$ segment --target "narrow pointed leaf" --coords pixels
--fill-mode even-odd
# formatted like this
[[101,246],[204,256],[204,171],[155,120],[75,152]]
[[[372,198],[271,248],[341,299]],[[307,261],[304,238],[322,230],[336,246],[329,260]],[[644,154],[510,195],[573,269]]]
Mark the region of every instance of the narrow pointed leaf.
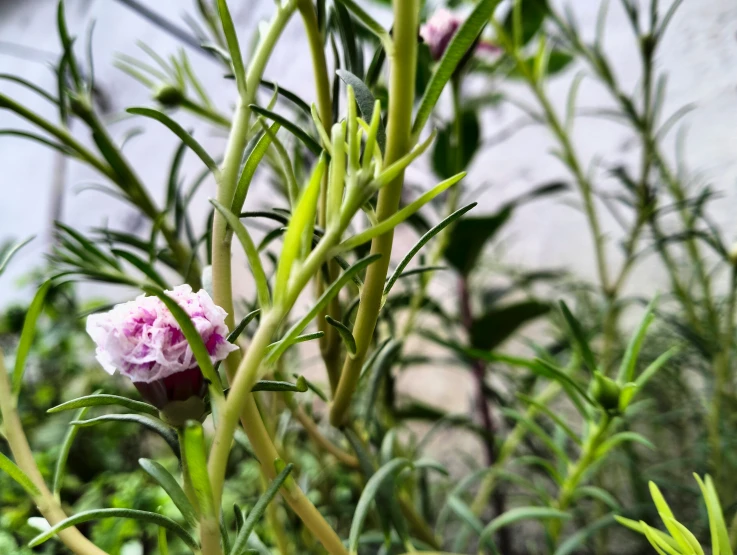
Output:
[[247,542],[250,535],[254,528],[265,512],[269,504],[274,498],[289,476],[295,465],[290,463],[284,467],[274,479],[264,493],[259,499],[242,524],[232,548],[231,555],[242,555],[247,552]]
[[107,394],[93,394],[68,401],[47,410],[47,413],[53,414],[69,410],[73,410],[86,407],[107,406],[120,406],[136,412],[147,414],[154,416],[158,416],[158,409],[152,405],[120,396]]
[[355,355],[357,348],[355,339],[351,331],[347,326],[327,315],[325,317],[326,322],[337,330],[350,355]]
[[467,212],[473,208],[478,204],[474,202],[463,207],[451,214],[425,233],[410,250],[400,262],[395,269],[391,276],[388,280],[384,288],[384,296],[388,295],[398,278],[415,255],[421,250],[423,246],[439,233],[446,227],[460,218]]
[[197,514],[182,488],[177,481],[162,465],[155,461],[144,458],[140,458],[138,462],[142,469],[158,483],[166,493],[190,526],[197,526]]
[[29,495],[35,498],[40,495],[40,491],[31,480],[16,464],[3,454],[0,452],[0,471],[4,472],[23,488]]
[[35,335],[37,322],[42,312],[46,296],[52,285],[52,280],[46,280],[40,287],[36,293],[26,313],[17,349],[12,382],[13,386],[13,392],[17,395],[20,391],[27,358],[30,352]]
[[265,108],[252,104],[251,109],[256,113],[272,120],[288,130],[315,155],[318,156],[321,154],[322,150],[318,142],[291,120],[279,114]]
[[402,458],[396,458],[387,463],[377,470],[366,483],[355,510],[349,533],[348,548],[351,553],[356,553],[358,548],[359,539],[369,510],[380,489],[386,480],[389,479],[412,464],[409,460]]
[[12,129],[0,129],[0,136],[5,136],[18,137],[34,141],[53,149],[67,156],[74,157],[75,155],[74,151],[65,145],[51,140],[38,134],[22,130]]
[[166,442],[175,454],[179,457],[180,453],[179,444],[177,437],[173,430],[160,421],[138,414],[109,414],[85,420],[76,420],[69,423],[72,425],[82,427],[88,427],[107,422],[129,422],[136,423],[145,427],[161,436]]
[[200,158],[205,165],[214,173],[218,172],[217,164],[200,143],[195,140],[193,136],[189,133],[180,125],[171,118],[159,110],[141,107],[133,107],[126,110],[129,113],[146,117],[156,120],[163,124],[167,127]]
[[251,389],[252,392],[263,391],[277,391],[281,392],[285,391],[292,392],[305,392],[309,389],[306,381],[301,375],[295,383],[283,381],[263,380],[258,381]]
[[250,322],[257,316],[261,313],[261,309],[256,309],[249,313],[245,316],[228,336],[227,340],[231,343],[235,343],[238,338],[242,333]]
[[109,508],[111,509],[96,509],[80,512],[58,523],[45,532],[32,539],[29,543],[28,547],[35,547],[47,541],[63,530],[86,522],[108,518],[129,519],[152,524],[165,528],[173,532],[188,546],[193,549],[198,549],[198,545],[195,539],[180,525],[171,519],[153,512],[130,509]]

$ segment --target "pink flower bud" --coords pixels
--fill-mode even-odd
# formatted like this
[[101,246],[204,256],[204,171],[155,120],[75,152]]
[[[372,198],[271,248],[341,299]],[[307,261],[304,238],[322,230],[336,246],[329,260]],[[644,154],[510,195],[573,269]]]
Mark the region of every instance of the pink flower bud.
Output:
[[[420,35],[429,48],[432,58],[436,61],[441,59],[453,37],[463,22],[464,19],[446,9],[438,9],[420,28]],[[499,47],[487,41],[479,40],[476,46],[476,52],[485,52],[495,54],[499,52]]]
[[[170,401],[183,401],[192,396],[203,397],[206,388],[204,380],[193,353],[176,320],[163,302],[155,296],[139,296],[136,300],[116,305],[110,312],[89,315],[87,322],[87,331],[97,345],[96,357],[106,371],[112,375],[116,370],[131,379],[144,397],[161,409]],[[213,362],[222,360],[238,347],[227,341],[228,330],[225,324],[226,312],[215,304],[205,290],[194,293],[189,285],[181,285],[166,293],[188,314],[206,346]]]
[[453,36],[461,25],[462,19],[446,9],[438,9],[420,28],[420,35],[429,48],[433,59],[438,60],[442,57]]

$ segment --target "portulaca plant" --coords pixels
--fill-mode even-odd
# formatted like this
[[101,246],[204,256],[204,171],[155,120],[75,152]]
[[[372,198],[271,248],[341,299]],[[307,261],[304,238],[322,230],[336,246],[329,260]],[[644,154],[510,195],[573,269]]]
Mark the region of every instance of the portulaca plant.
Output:
[[[521,204],[568,188],[551,183],[511,199],[492,215],[471,215],[479,190],[466,185],[466,172],[481,144],[478,108],[498,102],[497,97],[472,98],[464,82],[468,74],[518,74],[532,87],[560,141],[589,212],[592,190],[544,93],[544,80],[571,61],[546,38],[542,23],[550,12],[546,2],[479,0],[461,10],[426,13],[420,0],[394,0],[389,28],[370,15],[378,7],[353,0],[280,0],[249,51],[234,24],[227,0],[201,1],[194,42],[220,66],[236,99],[232,114],[215,106],[184,53],[166,59],[145,46],[146,60],[121,55],[116,65],[151,90],[153,106],[127,108],[128,115],[159,121],[177,137],[163,204],[157,203],[96,106],[93,64],[78,57],[61,2],[57,22],[63,54],[57,66],[58,91],[53,95],[20,78],[10,78],[58,106],[58,123],[47,120],[2,92],[0,105],[36,128],[11,134],[40,141],[93,168],[106,181],[101,190],[133,204],[150,227],[147,239],[105,227],[83,233],[59,222],[47,273],[24,318],[10,373],[0,355],[0,410],[10,457],[0,453],[0,468],[25,490],[39,512],[29,547],[56,550],[56,540],[76,555],[105,555],[86,526],[102,520],[134,521],[146,530],[146,552],[216,555],[329,553],[335,555],[460,552],[511,553],[516,540],[509,533],[519,521],[534,521],[548,552],[563,555],[586,549],[593,532],[572,530],[570,522],[593,506],[620,514],[620,503],[595,481],[610,455],[621,447],[650,442],[628,427],[648,382],[677,353],[675,348],[641,365],[639,355],[656,311],[653,303],[614,366],[617,331],[615,301],[630,262],[611,288],[602,261],[602,291],[608,299],[602,348],[587,325],[563,301],[558,312],[529,289],[550,275],[527,276],[503,291],[474,291],[484,249]],[[84,317],[101,368],[133,382],[127,396],[93,390],[50,408],[51,415],[75,411],[58,453],[51,487],[31,450],[18,407],[32,382],[26,372],[39,318],[50,295],[69,280],[89,280],[138,288],[142,294],[127,303],[97,307]],[[77,509],[65,494],[65,468],[78,431],[112,422],[139,426],[164,440],[156,459],[140,458],[141,470],[166,493],[168,511],[115,506]],[[395,379],[413,361],[407,342],[417,336],[448,349],[475,377],[475,417],[445,415],[419,403],[398,403]],[[314,105],[263,76],[288,23],[300,16],[309,54],[314,73]],[[485,448],[485,464],[454,484],[449,469],[423,454],[430,437],[446,425],[470,430]],[[557,327],[555,347],[534,346],[531,359],[502,354],[499,347],[526,323],[548,315]],[[223,154],[210,153],[176,120],[181,109],[229,135]],[[503,365],[518,391],[492,415],[486,370]],[[428,292],[436,272],[451,269],[459,285],[457,316]],[[263,211],[247,204],[256,172],[266,168],[273,172],[276,202]],[[405,184],[406,169],[428,151],[438,183],[417,193]],[[217,185],[205,226],[192,223],[189,209],[207,178]],[[256,460],[260,471],[258,499],[240,496],[238,464]],[[304,345],[313,341],[326,377],[318,383],[306,380]],[[409,250],[395,248],[394,233],[399,225],[412,225],[419,236]],[[186,152],[202,162],[202,173],[186,185],[180,170]],[[247,284],[233,278],[233,249],[243,250],[250,274]],[[446,123],[436,105],[447,89],[454,111]],[[517,486],[526,493],[507,505],[498,485]],[[304,451],[319,459],[319,479],[299,462]],[[432,428],[418,441],[409,420],[431,420]],[[68,130],[75,119],[93,138],[89,146]],[[0,275],[19,247],[4,250]],[[255,219],[272,225],[260,238]],[[643,523],[622,522],[648,535]],[[603,260],[596,223],[597,260]],[[296,426],[300,442],[289,441]]]

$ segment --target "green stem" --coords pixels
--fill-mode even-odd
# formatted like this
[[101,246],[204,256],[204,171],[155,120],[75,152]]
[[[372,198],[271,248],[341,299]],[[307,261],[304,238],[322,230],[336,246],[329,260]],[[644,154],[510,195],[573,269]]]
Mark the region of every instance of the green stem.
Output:
[[710,405],[709,424],[709,443],[711,448],[710,465],[714,479],[722,483],[729,477],[723,475],[723,459],[720,426],[722,414],[723,400],[727,396],[730,379],[730,374],[735,328],[735,308],[737,304],[737,267],[733,265],[731,271],[727,308],[725,316],[726,320],[721,340],[721,349],[713,359],[714,388]]
[[[246,91],[243,96],[239,96],[222,166],[218,176],[217,201],[227,207],[231,207],[237,184],[242,156],[247,142],[251,112],[250,105],[254,102],[263,73],[277,40],[296,8],[295,1],[289,1],[278,9],[251,62],[246,77]],[[226,325],[232,330],[235,325],[232,284],[231,251],[232,234],[227,233],[227,223],[219,211],[215,211],[213,219],[212,236],[212,260],[213,292],[214,302],[226,311]],[[234,351],[223,363],[228,374],[232,373],[237,366],[238,356]],[[233,207],[234,213],[239,213],[242,207]]]
[[[577,462],[571,467],[560,489],[556,505],[559,510],[565,511],[569,508],[574,496],[575,492],[581,481],[596,459],[596,452],[606,438],[607,437],[612,420],[605,412],[597,425],[596,431],[587,438]],[[550,524],[550,534],[554,546],[557,546],[562,528],[562,521],[556,520]]]
[[[390,61],[390,78],[387,141],[385,160],[386,167],[405,155],[411,148],[411,129],[417,54],[417,40],[420,0],[395,0],[394,5],[394,23],[393,30],[394,48],[388,54]],[[330,414],[330,421],[335,426],[342,426],[355,391],[362,366],[372,340],[382,302],[383,290],[390,262],[393,240],[393,230],[374,239],[371,245],[371,254],[381,254],[380,259],[368,268],[353,331],[357,347],[355,356],[346,356]],[[379,192],[376,215],[379,222],[390,217],[398,210],[404,179],[404,171],[394,180]]]
[[[326,260],[330,251],[338,242],[343,230],[339,229],[326,234],[306,259],[298,275],[294,276],[293,282],[283,303],[276,305],[264,315],[247,351],[236,367],[226,368],[232,385],[218,424],[212,446],[208,467],[216,506],[220,504],[230,448],[239,417],[265,474],[271,478],[275,476],[274,462],[279,455],[257,409],[251,390],[258,378],[261,365],[273,336],[312,277]],[[296,485],[284,494],[286,501],[306,526],[331,554],[343,555],[347,553],[339,537],[300,489]],[[240,352],[236,351],[235,362],[239,360]]]
[[[33,500],[42,515],[53,526],[66,519],[66,515],[47,486],[35,461],[16,409],[17,402],[11,392],[11,388],[4,362],[4,354],[0,349],[0,412],[2,416],[4,435],[9,445],[16,464],[30,479],[40,492]],[[93,544],[75,527],[70,527],[58,533],[59,538],[69,550],[78,555],[107,555],[107,553]]]
[[[187,457],[182,455],[181,460],[181,470],[183,481],[185,494],[194,508],[198,506],[193,485],[191,479],[188,466]],[[177,427],[177,435],[180,447],[185,445],[184,435],[184,431],[182,427]]]
[[[599,281],[602,290],[606,295],[610,290],[605,244],[593,198],[593,187],[584,173],[569,137],[565,131],[541,85],[532,80],[530,75],[529,83],[543,110],[549,125],[561,145],[565,159],[574,176],[582,198],[585,212],[594,244],[596,262]],[[524,61],[520,60],[521,67],[527,67]]]
[[[431,280],[436,272],[432,271],[424,275],[420,281],[420,285],[415,291],[410,301],[409,313],[400,333],[400,337],[402,341],[406,340],[414,328],[421,307]],[[461,111],[460,78],[453,77],[452,86],[454,113],[454,131],[456,138],[457,157],[460,158],[462,149],[462,130]],[[434,246],[428,258],[428,266],[435,266],[441,261],[449,244],[453,225],[445,227],[436,238]],[[457,210],[463,188],[458,185],[453,187],[448,191],[445,212],[447,217]],[[462,171],[460,159],[456,163],[454,173]]]
[[[271,339],[279,325],[283,314],[270,313],[265,315],[248,351],[241,361],[240,351],[235,351],[224,362],[224,367],[233,387],[220,417],[212,447],[208,467],[216,506],[220,506],[228,454],[239,416],[245,431],[249,438],[265,475],[271,478],[275,476],[274,461],[280,457],[264,425],[250,390]],[[237,182],[241,159],[247,138],[251,110],[249,106],[253,103],[267,62],[275,45],[296,7],[294,1],[288,1],[279,8],[259,46],[248,69],[245,94],[239,97],[222,169],[218,177],[218,201],[225,206],[231,206]],[[216,210],[213,223],[212,254],[213,286],[215,302],[227,311],[226,323],[231,330],[234,326],[230,249],[232,241],[224,219]],[[345,555],[341,540],[299,488],[295,487],[284,495],[289,505],[331,554]],[[234,207],[237,213],[242,207]]]
[[[495,489],[497,481],[497,475],[495,471],[503,467],[512,455],[527,434],[527,427],[519,422],[512,430],[504,440],[499,449],[494,465],[490,467],[472,503],[471,508],[475,515],[479,515],[483,511]],[[550,382],[535,398],[536,402],[542,405],[546,405],[560,393],[562,387],[556,382]],[[539,413],[539,409],[534,405],[530,405],[525,414],[527,418],[533,418]]]
[[[302,17],[311,53],[317,101],[317,111],[323,126],[329,133],[332,125],[332,102],[331,89],[323,37],[319,27],[317,16],[313,2],[309,0],[298,0],[298,8]],[[320,350],[326,369],[332,393],[334,393],[339,381],[341,363],[341,339],[336,329],[327,323],[325,316],[329,315],[336,320],[341,321],[341,310],[340,301],[337,297],[328,305],[327,310],[317,315],[317,329],[325,334],[320,339]],[[338,265],[332,261],[328,263],[327,273],[328,281],[324,276],[322,271],[315,276],[315,294],[318,299],[338,273],[339,269]],[[326,225],[327,213],[327,180],[329,176],[325,173],[318,203],[318,225],[324,229]]]

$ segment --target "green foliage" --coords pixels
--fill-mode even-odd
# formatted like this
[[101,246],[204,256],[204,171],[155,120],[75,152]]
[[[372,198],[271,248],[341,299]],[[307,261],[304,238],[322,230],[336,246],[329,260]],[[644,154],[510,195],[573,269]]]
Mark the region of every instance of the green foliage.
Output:
[[[10,392],[0,389],[3,418],[0,471],[0,553],[32,553],[89,552],[88,540],[111,555],[136,549],[165,554],[239,555],[249,553],[487,553],[613,553],[624,531],[611,527],[618,521],[643,536],[631,553],[652,547],[660,554],[732,554],[734,508],[719,503],[737,494],[733,379],[737,272],[723,233],[708,216],[711,188],[694,191],[680,163],[672,167],[664,139],[686,109],[664,118],[665,80],[653,62],[678,3],[663,12],[656,2],[621,2],[636,37],[640,85],[632,94],[619,83],[603,44],[607,3],[603,1],[594,36],[546,0],[472,2],[437,62],[417,38],[416,19],[430,17],[418,0],[391,3],[395,19],[355,0],[280,1],[248,49],[225,0],[199,0],[188,46],[199,44],[226,77],[201,82],[183,50],[167,58],[142,44],[143,59],[120,55],[115,64],[150,90],[154,106],[127,110],[162,123],[179,141],[166,168],[161,206],[109,130],[97,104],[91,53],[80,59],[60,2],[56,20],[61,49],[53,94],[17,75],[0,77],[56,106],[55,122],[2,93],[0,103],[33,130],[0,129],[0,135],[35,140],[90,167],[105,181],[91,187],[130,204],[143,224],[136,233],[106,227],[82,231],[58,221],[48,262],[31,280],[37,290],[28,304],[7,308],[0,320],[0,358],[13,368]],[[159,298],[172,314],[208,386],[193,420],[138,400],[136,390],[96,368],[83,317],[111,307],[106,300],[80,305],[76,280],[132,288]],[[567,175],[471,214],[483,184],[471,182],[487,140],[488,110],[506,102],[549,132]],[[550,204],[561,194],[576,195],[591,236],[597,277],[585,282],[557,268],[506,268],[496,248],[520,209],[532,201]],[[613,106],[595,113],[627,124],[638,144],[636,159],[616,164],[607,180],[580,155],[575,129],[580,76],[573,79],[563,113],[548,95],[548,81],[575,62],[612,97]],[[182,281],[208,292],[227,314],[228,340],[240,350],[217,364],[193,319],[165,291]],[[292,52],[300,64],[312,57],[316,103],[263,78],[272,51],[298,11],[308,43]],[[628,277],[646,254],[657,256],[668,274],[670,290],[648,304],[629,295]],[[473,399],[444,409],[427,401],[439,369],[466,379]],[[208,152],[197,140],[201,123],[229,136],[223,153]],[[622,225],[620,256],[615,259],[602,212],[605,205]],[[207,91],[226,86],[236,96],[234,112],[218,109]],[[26,241],[0,247],[0,277],[17,258]],[[706,512],[682,477],[686,468],[715,475],[697,480]],[[437,182],[408,186],[421,172],[411,169],[423,155]],[[249,280],[231,268],[234,237],[244,251]],[[192,179],[182,175],[188,149],[206,166]],[[201,186],[210,177],[216,182],[216,199],[200,201]],[[269,186],[257,210],[246,204],[251,191]],[[62,534],[63,542],[47,541],[73,525],[86,537]],[[648,481],[668,484],[672,509],[656,486]],[[639,325],[629,330],[630,317],[647,304]],[[528,104],[515,100],[521,85],[529,88]],[[183,111],[196,120],[192,130],[179,123]],[[50,488],[40,487],[37,476],[54,477]],[[81,131],[93,139],[80,143],[69,130]],[[398,228],[416,237],[392,241]],[[52,528],[40,519],[57,510]],[[675,513],[694,523],[690,530],[676,520]],[[451,110],[436,105],[447,92]],[[665,532],[648,524],[660,516]]]
[[[654,483],[649,482],[650,492],[658,513],[666,529],[667,533],[650,526],[643,521],[637,521],[617,516],[616,518],[619,523],[645,536],[656,552],[661,553],[686,554],[696,553],[701,554],[705,552],[698,540],[686,527],[677,520],[659,489]],[[730,535],[727,528],[717,492],[711,477],[707,475],[704,480],[695,474],[707,511],[711,536],[711,543],[710,552],[714,554],[729,555],[733,554]]]

